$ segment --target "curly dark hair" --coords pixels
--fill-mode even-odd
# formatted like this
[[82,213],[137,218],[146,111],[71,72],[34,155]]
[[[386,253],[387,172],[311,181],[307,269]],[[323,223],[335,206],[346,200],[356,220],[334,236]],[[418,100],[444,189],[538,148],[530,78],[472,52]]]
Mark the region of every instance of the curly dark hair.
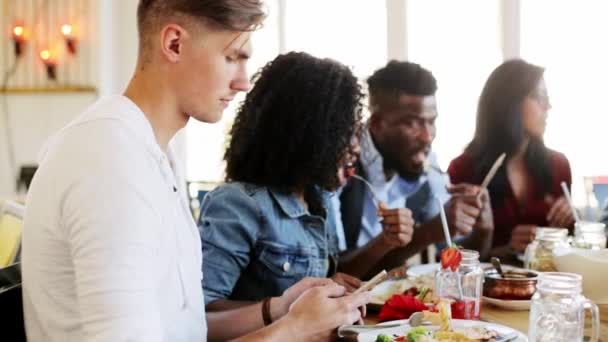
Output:
[[356,78],[349,68],[334,60],[317,58],[305,53],[290,52],[279,56],[264,66],[253,78],[254,86],[240,106],[230,133],[230,141],[224,157],[227,163],[226,181],[239,181],[274,187],[284,191],[317,186],[330,191],[340,185],[337,175],[339,165],[351,150],[351,141],[360,127],[363,94]]
[[437,88],[437,81],[431,72],[418,64],[406,61],[391,60],[384,67],[377,70],[367,79],[368,89],[370,96],[370,106],[383,105],[390,104],[398,99],[399,95],[406,94],[420,96],[428,96],[435,95]]

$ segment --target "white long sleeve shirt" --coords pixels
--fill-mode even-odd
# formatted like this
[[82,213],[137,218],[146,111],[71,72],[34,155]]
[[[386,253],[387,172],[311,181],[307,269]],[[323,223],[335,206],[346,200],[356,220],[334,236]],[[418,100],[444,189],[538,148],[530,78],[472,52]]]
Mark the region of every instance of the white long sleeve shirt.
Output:
[[28,194],[24,227],[22,260],[24,311],[28,341],[205,341],[207,332],[202,287],[200,236],[181,193],[184,189],[176,178],[170,153],[166,154],[158,146],[151,126],[142,111],[125,96],[116,96],[100,100],[50,140],[41,156],[40,165]]

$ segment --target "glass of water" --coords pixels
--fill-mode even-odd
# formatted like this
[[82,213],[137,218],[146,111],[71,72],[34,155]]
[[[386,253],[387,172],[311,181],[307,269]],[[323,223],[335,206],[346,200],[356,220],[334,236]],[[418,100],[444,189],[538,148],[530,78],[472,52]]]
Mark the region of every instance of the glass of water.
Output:
[[605,224],[598,222],[588,222],[583,221],[575,223],[574,246],[578,248],[595,249],[602,249],[606,247],[607,237],[606,238]]
[[584,333],[584,309],[589,309],[592,314],[592,329],[591,342],[597,342],[599,338],[599,312],[597,306],[582,295],[582,277],[578,274],[554,272],[539,273],[536,292],[532,298],[528,335],[530,342],[560,342],[583,341]]

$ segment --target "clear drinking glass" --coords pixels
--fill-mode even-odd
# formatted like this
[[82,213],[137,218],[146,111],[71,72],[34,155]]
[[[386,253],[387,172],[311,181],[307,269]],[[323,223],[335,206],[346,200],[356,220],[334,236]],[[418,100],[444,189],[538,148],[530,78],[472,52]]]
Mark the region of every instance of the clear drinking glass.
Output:
[[526,247],[524,258],[524,267],[530,269],[543,272],[551,272],[556,271],[554,260],[554,250],[558,248],[566,248],[569,246],[568,239],[568,230],[559,228],[542,228],[540,227],[536,229],[535,240]]
[[584,333],[584,309],[589,309],[592,314],[592,329],[591,342],[597,342],[599,337],[599,312],[597,306],[581,294],[582,278],[579,274],[553,272],[539,273],[536,293],[532,298],[528,333],[530,342],[564,342],[583,341]]
[[574,246],[578,248],[595,249],[602,249],[606,247],[607,238],[606,237],[605,224],[598,222],[592,222],[583,221],[575,223]]
[[480,317],[482,288],[483,280],[483,271],[479,264],[479,253],[472,250],[461,250],[462,260],[458,269],[454,272],[450,269],[441,269],[436,273],[435,282],[435,290],[439,299],[451,299],[451,309],[452,317],[456,319],[469,319],[478,320]]

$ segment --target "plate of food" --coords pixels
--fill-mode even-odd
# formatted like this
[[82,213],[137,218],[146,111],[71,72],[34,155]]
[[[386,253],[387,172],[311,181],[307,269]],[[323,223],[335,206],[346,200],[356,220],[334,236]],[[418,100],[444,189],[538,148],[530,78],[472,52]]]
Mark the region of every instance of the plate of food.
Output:
[[425,303],[431,302],[433,295],[434,279],[431,277],[424,276],[411,279],[397,279],[387,280],[374,287],[371,291],[372,298],[367,307],[373,310],[375,309],[379,310],[386,301],[396,294],[410,295],[416,297]]
[[360,342],[408,342],[412,341],[419,342],[451,341],[466,342],[527,342],[528,340],[524,334],[514,329],[502,325],[480,321],[464,320],[452,320],[453,327],[448,331],[441,331],[438,326],[430,326],[412,327],[405,323],[401,326],[360,333],[356,339]]
[[[409,320],[393,321],[381,323],[379,329],[358,333],[357,340],[361,342],[434,342],[438,341],[477,342],[528,342],[527,337],[519,331],[502,325],[480,321],[451,319],[450,315],[449,302],[443,301],[439,303],[439,308],[438,312],[423,311],[424,316],[423,321],[432,324],[414,327],[410,326]],[[387,325],[387,328],[380,328],[383,325]],[[394,326],[399,323],[402,325]]]

